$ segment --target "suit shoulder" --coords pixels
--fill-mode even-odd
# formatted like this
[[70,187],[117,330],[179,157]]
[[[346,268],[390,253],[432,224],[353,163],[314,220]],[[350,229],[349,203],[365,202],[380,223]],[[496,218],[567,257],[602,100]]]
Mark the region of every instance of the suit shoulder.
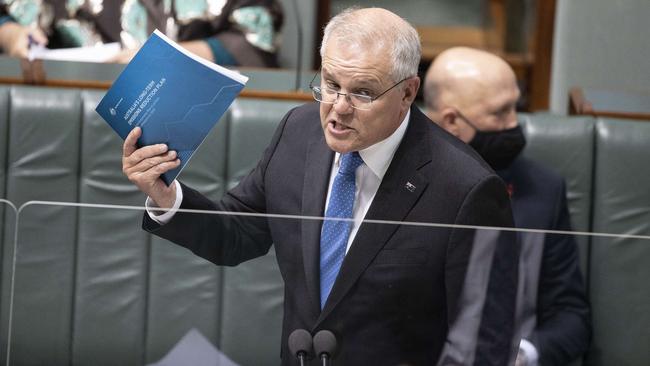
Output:
[[428,176],[431,181],[435,181],[439,184],[446,184],[444,188],[462,195],[467,194],[480,184],[488,180],[495,180],[501,182],[501,180],[491,168],[471,147],[434,123],[419,111],[415,109],[411,122],[413,131],[407,135],[414,136],[406,143],[420,143],[426,146],[417,152],[427,154],[427,163],[421,167],[420,172]]
[[281,132],[281,139],[286,139],[287,137],[291,139],[302,139],[306,136],[311,136],[321,130],[318,103],[313,102],[301,105],[293,108],[286,113],[278,127],[278,131]]
[[488,176],[492,176],[496,175],[492,169],[480,156],[473,148],[441,128],[434,124],[431,129],[432,159],[443,161],[449,168],[454,170],[456,174],[475,180],[481,180]]
[[290,110],[285,117],[287,124],[296,125],[296,127],[311,124],[315,121],[317,122],[316,125],[320,126],[319,104],[316,102],[311,102],[296,107]]

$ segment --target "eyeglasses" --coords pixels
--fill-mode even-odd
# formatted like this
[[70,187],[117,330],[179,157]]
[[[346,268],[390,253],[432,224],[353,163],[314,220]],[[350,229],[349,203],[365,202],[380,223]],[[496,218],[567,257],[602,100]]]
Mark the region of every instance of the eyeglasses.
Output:
[[452,107],[456,112],[459,117],[463,120],[471,127],[476,131],[482,131],[476,127],[475,123],[465,116],[458,108]]
[[339,96],[344,96],[349,104],[354,108],[360,110],[370,110],[372,102],[376,100],[391,90],[404,81],[411,77],[408,77],[401,80],[375,97],[368,95],[353,93],[342,93],[329,87],[322,88],[319,86],[314,86],[313,83],[320,72],[315,74],[309,85],[315,100],[327,104],[335,104]]

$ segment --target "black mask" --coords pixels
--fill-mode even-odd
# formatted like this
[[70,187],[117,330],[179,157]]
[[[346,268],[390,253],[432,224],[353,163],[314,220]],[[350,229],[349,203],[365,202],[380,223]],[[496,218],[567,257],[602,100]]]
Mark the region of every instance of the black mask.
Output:
[[509,129],[497,131],[489,131],[489,132],[477,130],[475,136],[469,143],[483,158],[494,170],[500,170],[508,167],[519,154],[525,145],[526,141],[520,126]]

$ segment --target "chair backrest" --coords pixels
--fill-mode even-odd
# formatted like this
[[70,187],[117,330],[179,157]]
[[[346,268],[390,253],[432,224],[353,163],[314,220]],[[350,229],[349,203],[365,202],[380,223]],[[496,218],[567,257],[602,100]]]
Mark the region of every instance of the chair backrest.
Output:
[[[8,146],[8,141],[7,130],[9,114],[9,89],[5,87],[0,86],[0,146]],[[6,173],[6,157],[7,149],[4,148],[0,148],[0,198],[4,198],[6,195],[5,191]],[[0,248],[3,248],[5,221],[4,215],[8,205],[4,203],[0,203]],[[0,270],[2,267],[2,263],[3,255],[2,250],[0,250]]]
[[[527,139],[527,144],[523,154],[543,164],[565,178],[567,186],[567,195],[573,230],[578,231],[589,231],[591,226],[592,206],[592,174],[594,162],[593,154],[594,146],[593,138],[594,132],[594,119],[589,117],[568,117],[542,113],[538,114],[520,114],[520,120]],[[582,274],[586,274],[587,266],[589,237],[576,237],[580,251]]]
[[[588,359],[590,365],[620,365],[647,364],[650,360],[650,349],[647,344],[650,339],[650,314],[647,309],[650,302],[650,287],[647,282],[650,277],[650,240],[644,239],[596,237],[592,240],[590,264],[589,284],[594,332],[591,350]],[[594,187],[594,208],[593,231],[604,233],[650,236],[650,172],[648,160],[650,156],[650,145],[647,140],[650,135],[650,122],[600,118],[596,125],[596,137]]]
[[[16,341],[11,351],[26,364],[51,363],[70,363],[71,333],[73,297],[75,275],[74,266],[76,243],[77,211],[61,207],[46,206],[37,208],[27,207],[21,212],[23,219],[19,228],[21,236],[16,268],[16,289],[20,289],[20,297],[16,291],[14,306],[13,322],[20,325],[13,328],[12,340]],[[47,92],[41,88],[11,88],[9,95],[10,100],[7,153],[6,197],[18,206],[30,200],[52,200],[74,202],[79,200],[79,167],[81,135],[81,102],[79,90],[59,90],[55,93]],[[5,258],[2,277],[5,283],[11,270],[11,263],[13,238],[5,237]],[[42,228],[46,224],[49,228],[50,235],[42,237]],[[8,288],[3,288],[3,300],[7,300]],[[3,313],[8,310],[6,301],[2,308]],[[50,309],[46,312],[42,311],[45,303]],[[2,332],[3,342],[7,332]]]
[[[245,365],[268,365],[279,364],[283,308],[284,288],[273,249],[267,255],[231,268],[225,268],[224,273],[223,298],[222,350],[234,359]],[[248,99],[240,99],[235,102],[231,109],[232,120],[230,124],[228,154],[228,188],[233,187],[254,168],[262,155],[283,115],[300,103],[294,102],[268,101]],[[251,352],[250,345],[255,345],[255,352]],[[251,333],[252,328],[258,330]]]

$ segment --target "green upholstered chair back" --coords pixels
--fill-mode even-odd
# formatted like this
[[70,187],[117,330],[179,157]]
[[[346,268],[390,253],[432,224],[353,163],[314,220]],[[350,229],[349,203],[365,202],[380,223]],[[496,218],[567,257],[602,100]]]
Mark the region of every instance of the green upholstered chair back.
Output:
[[[648,309],[650,302],[650,287],[647,282],[650,277],[650,239],[595,237],[592,241],[591,247],[589,292],[592,304],[594,333],[591,351],[588,358],[588,363],[599,366],[612,365],[640,365],[650,363],[650,316]],[[650,123],[646,121],[621,120],[601,118],[596,122],[596,138],[594,184],[594,208],[593,231],[603,233],[650,236]]]
[[[520,122],[527,139],[527,144],[524,151],[526,156],[543,164],[564,178],[567,186],[567,196],[573,231],[589,231],[591,223],[593,186],[592,182],[594,139],[594,120],[590,117],[569,117],[542,113],[538,114],[520,114]],[[587,266],[589,237],[580,236],[576,238],[580,251],[581,267],[585,275]]]

